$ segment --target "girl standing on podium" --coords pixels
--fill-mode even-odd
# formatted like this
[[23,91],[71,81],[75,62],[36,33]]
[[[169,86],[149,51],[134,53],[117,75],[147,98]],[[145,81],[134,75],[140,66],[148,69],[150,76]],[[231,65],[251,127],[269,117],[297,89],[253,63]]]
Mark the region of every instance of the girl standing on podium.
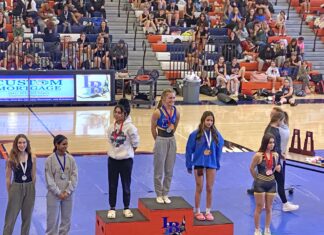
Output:
[[[21,234],[28,235],[29,233],[35,199],[36,162],[36,158],[32,155],[30,143],[27,137],[22,134],[16,136],[6,164],[6,183],[8,194],[8,201],[5,218],[5,223],[3,231],[3,235],[11,235],[13,232],[16,220],[19,213],[21,211],[22,224],[21,227]],[[12,173],[13,175],[13,181],[12,178]]]
[[108,173],[109,195],[109,199],[110,209],[107,214],[107,218],[112,219],[116,219],[116,210],[117,192],[119,176],[120,174],[123,191],[123,200],[124,206],[123,215],[127,218],[133,217],[133,213],[129,208],[131,195],[130,190],[134,153],[139,144],[139,137],[137,129],[133,124],[130,117],[128,116],[130,112],[130,106],[128,100],[124,100],[114,107],[114,116],[115,120],[114,124],[109,126],[107,136],[108,134]]
[[171,201],[168,196],[172,179],[176,156],[176,140],[174,134],[177,128],[180,118],[180,114],[174,105],[175,99],[175,94],[173,90],[169,89],[165,89],[161,95],[161,99],[156,110],[154,112],[152,116],[151,123],[151,130],[155,143],[153,153],[154,151],[154,183],[155,191],[157,196],[156,201],[158,203],[164,203],[168,204],[172,202]]
[[[213,187],[216,174],[216,172],[220,167],[220,159],[224,142],[223,138],[216,128],[214,114],[210,111],[205,111],[202,116],[198,129],[192,132],[189,137],[186,148],[186,165],[188,173],[192,175],[192,167],[194,167],[194,174],[196,183],[195,202],[195,219],[202,221],[206,220],[210,221],[215,220],[211,212]],[[206,211],[205,215],[200,212],[200,207],[201,195],[203,187],[204,178],[204,174],[206,174]]]
[[[47,196],[47,222],[46,235],[68,234],[70,230],[73,201],[73,194],[76,188],[78,180],[78,169],[74,157],[68,153],[67,149],[68,147],[68,138],[62,135],[55,136],[53,141],[54,147],[53,153],[46,159],[45,168],[45,177],[48,191]],[[60,218],[61,216],[61,221],[59,225]]]

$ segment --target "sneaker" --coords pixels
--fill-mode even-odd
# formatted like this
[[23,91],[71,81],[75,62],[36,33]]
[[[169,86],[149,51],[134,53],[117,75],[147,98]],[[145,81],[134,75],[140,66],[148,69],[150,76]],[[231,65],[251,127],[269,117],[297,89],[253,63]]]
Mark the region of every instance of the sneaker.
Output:
[[255,229],[254,235],[262,235],[262,230],[260,229]]
[[270,229],[265,229],[264,234],[265,235],[271,235],[271,233]]
[[171,201],[168,196],[163,196],[163,199],[164,203],[169,204],[171,203]]
[[156,198],[156,202],[160,204],[164,204],[164,201],[162,196],[159,196]]
[[296,205],[290,202],[286,202],[288,203],[283,204],[282,210],[285,212],[294,211],[299,209],[299,205]]
[[124,210],[123,211],[123,215],[127,218],[132,218],[133,216],[133,214],[131,210],[130,209],[126,209]]
[[213,215],[210,213],[206,213],[205,216],[206,220],[209,221],[213,221],[214,219]]

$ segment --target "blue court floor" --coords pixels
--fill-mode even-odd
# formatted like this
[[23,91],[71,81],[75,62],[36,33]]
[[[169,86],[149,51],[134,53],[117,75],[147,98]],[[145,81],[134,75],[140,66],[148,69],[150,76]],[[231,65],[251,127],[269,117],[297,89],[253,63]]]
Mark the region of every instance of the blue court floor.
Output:
[[[288,196],[289,200],[300,205],[300,210],[293,213],[285,213],[281,211],[281,203],[278,197],[275,200],[273,214],[273,219],[271,227],[274,235],[324,235],[323,221],[324,217],[324,189],[323,185],[324,175],[319,173],[293,167],[287,165],[286,172],[286,186],[297,185],[293,195]],[[254,198],[245,192],[251,185],[252,179],[249,172],[249,165],[253,153],[225,153],[222,158],[221,169],[217,174],[214,190],[214,198],[213,209],[219,210],[234,222],[235,235],[249,235],[254,233],[253,215],[254,205]],[[71,235],[93,235],[95,231],[95,210],[108,209],[107,161],[107,157],[76,157],[79,170],[79,184],[75,196],[72,222]],[[153,178],[153,159],[151,155],[137,155],[135,159],[132,180],[132,190],[131,207],[137,207],[138,197],[154,197]],[[31,229],[31,235],[44,235],[46,227],[46,190],[44,174],[44,165],[45,159],[38,159],[37,172],[37,194]],[[176,163],[170,196],[182,196],[193,205],[195,185],[193,176],[187,173],[185,167],[185,157],[179,154]],[[7,194],[5,188],[5,161],[0,159],[0,233],[2,231],[7,200]],[[14,235],[20,234],[20,218],[18,218]],[[119,193],[118,207],[122,208],[121,191]],[[204,199],[200,209],[205,210]]]

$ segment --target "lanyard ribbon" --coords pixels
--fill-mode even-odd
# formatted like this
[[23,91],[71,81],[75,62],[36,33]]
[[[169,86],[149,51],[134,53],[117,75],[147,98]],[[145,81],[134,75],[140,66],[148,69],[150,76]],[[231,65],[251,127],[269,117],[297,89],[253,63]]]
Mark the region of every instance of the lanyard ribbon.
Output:
[[63,166],[56,152],[55,153],[57,160],[58,161],[60,166],[62,170],[62,172],[64,172],[66,163],[66,155],[65,153],[63,157],[64,161],[64,165]]
[[119,131],[117,131],[116,125],[116,121],[114,124],[114,130],[115,130],[113,135],[115,142],[117,138],[121,133],[123,128],[123,122],[121,123]]
[[211,147],[212,138],[211,129],[209,132],[209,138],[206,131],[204,131],[204,134],[207,142],[208,148],[209,150]]
[[24,175],[26,175],[27,167],[28,160],[24,163],[26,164],[22,164],[22,162],[20,162],[21,167]]
[[167,116],[168,122],[168,124],[174,124],[172,121],[172,116],[171,118],[172,111],[171,109],[171,114],[169,114],[169,113],[163,104],[162,108],[165,112]]
[[272,152],[270,152],[270,158],[269,160],[264,152],[265,155],[266,165],[267,170],[272,170],[273,166],[273,159]]

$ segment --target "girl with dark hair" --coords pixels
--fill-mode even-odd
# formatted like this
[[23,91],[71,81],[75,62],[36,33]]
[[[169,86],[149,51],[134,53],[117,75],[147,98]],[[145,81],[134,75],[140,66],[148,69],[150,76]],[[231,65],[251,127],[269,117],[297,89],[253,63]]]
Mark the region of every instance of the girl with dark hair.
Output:
[[276,195],[276,181],[274,176],[275,172],[280,172],[281,166],[277,164],[279,160],[279,156],[275,149],[276,142],[274,137],[271,133],[267,133],[263,136],[260,148],[253,158],[250,167],[250,172],[254,179],[254,194],[256,206],[254,214],[255,231],[253,235],[262,235],[262,231],[260,228],[260,215],[265,204],[266,213],[265,230],[264,235],[271,235],[270,229],[270,225],[272,216],[272,206],[274,198]]
[[[202,221],[205,220],[212,221],[214,218],[211,212],[212,199],[213,185],[215,180],[216,172],[220,167],[220,159],[222,152],[222,148],[224,144],[224,139],[215,127],[215,121],[214,114],[210,111],[205,111],[202,116],[198,129],[192,132],[189,137],[186,148],[186,166],[189,174],[192,174],[192,167],[194,167],[194,172],[196,184],[195,201],[195,218]],[[204,178],[204,171],[206,174],[206,189],[207,203],[205,216],[200,211],[200,202]]]
[[168,196],[171,184],[176,157],[176,140],[174,136],[180,119],[180,114],[174,105],[175,99],[175,92],[171,89],[165,89],[161,95],[161,99],[156,110],[154,112],[151,119],[151,132],[153,137],[155,141],[154,150],[154,183],[156,195],[157,195],[156,202],[161,204],[165,203],[169,204],[171,201]]
[[[47,195],[47,224],[46,233],[47,235],[64,234],[68,234],[70,229],[73,203],[73,193],[76,188],[78,180],[78,169],[74,157],[68,153],[67,149],[68,147],[68,138],[62,135],[55,136],[53,141],[54,147],[53,153],[46,159],[45,168],[45,175],[48,192]],[[59,222],[61,218],[61,222]]]
[[8,195],[8,201],[5,218],[5,222],[3,230],[3,235],[11,235],[13,232],[16,220],[19,213],[21,211],[22,222],[21,229],[21,234],[27,235],[29,234],[30,226],[35,199],[36,162],[36,157],[32,155],[30,143],[27,137],[23,133],[16,136],[6,164],[6,183]]
[[129,102],[128,103],[125,99],[114,107],[114,117],[115,121],[114,124],[109,126],[107,134],[108,136],[108,173],[109,195],[109,199],[110,209],[107,214],[108,219],[116,219],[116,208],[117,194],[119,175],[120,175],[123,191],[123,200],[124,206],[123,215],[127,218],[133,217],[133,212],[129,209],[131,192],[130,193],[131,178],[133,163],[134,153],[139,144],[139,136],[136,128],[131,121],[129,116],[130,110]]

